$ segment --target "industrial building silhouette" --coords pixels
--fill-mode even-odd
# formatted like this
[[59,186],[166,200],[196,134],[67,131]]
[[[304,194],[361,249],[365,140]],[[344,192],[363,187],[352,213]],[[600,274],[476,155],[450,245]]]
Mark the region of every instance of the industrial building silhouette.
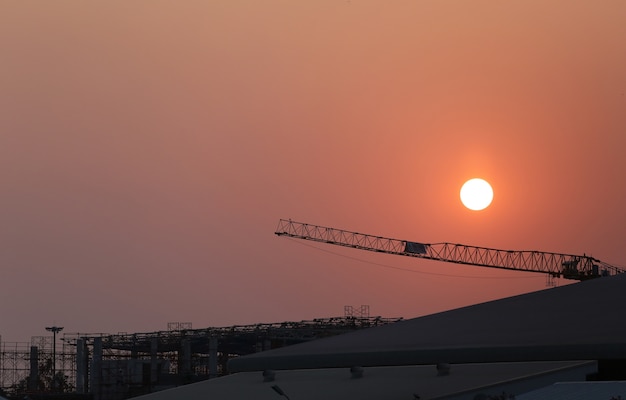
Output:
[[[550,392],[550,398],[566,398],[573,390],[589,399],[626,398],[626,273],[506,298],[408,320],[353,316],[308,321],[198,329],[180,323],[166,331],[143,334],[92,335],[64,334],[62,356],[65,361],[72,358],[71,367],[59,369],[68,374],[76,393],[97,400],[116,400],[135,396],[147,400],[223,398],[289,399],[344,398],[378,399],[485,399],[509,396],[524,400],[535,400]],[[47,359],[48,351],[34,352],[32,346],[28,358]],[[67,346],[74,349],[73,355],[64,354]],[[27,384],[35,389],[28,375]]]
[[341,398],[378,399],[478,399],[514,396],[519,399],[541,399],[541,390],[550,390],[552,399],[559,399],[559,390],[566,392],[573,387],[557,382],[577,382],[577,390],[584,398],[607,400],[619,396],[626,397],[626,323],[624,308],[626,301],[626,273],[516,296],[327,338],[232,359],[228,365],[230,376],[148,396],[144,400],[219,398],[244,399],[278,399],[275,386],[290,399]]
[[[38,336],[31,338],[31,342],[17,343],[0,342],[0,388],[9,393],[27,395],[32,398],[51,395],[68,397],[66,391],[98,400],[119,400],[229,374],[226,365],[230,358],[362,329],[396,322],[402,318],[370,317],[367,311],[346,306],[344,317],[323,318],[292,322],[265,323],[193,329],[191,323],[169,323],[166,331],[143,333],[92,334],[78,333],[64,333],[55,355],[52,336]],[[56,387],[52,387],[53,359],[56,359],[57,374]]]

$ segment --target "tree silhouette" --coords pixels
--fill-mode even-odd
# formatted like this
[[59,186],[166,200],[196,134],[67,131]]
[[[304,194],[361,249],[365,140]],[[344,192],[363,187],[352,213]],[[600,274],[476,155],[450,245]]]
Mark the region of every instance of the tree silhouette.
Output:
[[[28,376],[17,383],[11,390],[12,395],[18,397],[25,394],[37,392],[38,393],[69,393],[74,391],[74,386],[69,383],[69,376],[65,375],[62,371],[56,371],[53,376],[52,359],[47,359],[39,364],[39,377],[34,377]],[[31,379],[37,380],[31,384]]]

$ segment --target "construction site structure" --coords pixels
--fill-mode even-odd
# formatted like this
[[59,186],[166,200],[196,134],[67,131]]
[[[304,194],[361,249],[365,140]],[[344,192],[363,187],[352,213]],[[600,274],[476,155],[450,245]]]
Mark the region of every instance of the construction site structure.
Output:
[[[346,307],[346,316],[291,322],[267,323],[193,329],[191,323],[168,323],[168,330],[148,333],[121,333],[115,334],[93,333],[64,333],[61,339],[62,346],[56,350],[56,374],[58,382],[54,387],[50,383],[50,372],[53,361],[53,337],[34,337],[30,343],[0,343],[0,388],[6,393],[34,398],[47,392],[61,391],[96,400],[120,400],[164,389],[224,375],[228,373],[226,365],[231,358],[366,328],[390,324],[403,319],[397,318],[369,317],[369,306],[361,306],[359,313]],[[360,316],[348,315],[348,310]]]
[[608,264],[587,255],[576,255],[537,251],[503,250],[444,242],[434,243],[426,243],[388,238],[327,227],[281,219],[278,224],[276,235],[382,253],[406,256],[452,263],[520,271],[526,271],[543,273],[551,276],[580,281],[605,276],[610,276],[623,273],[623,269]]
[[76,366],[75,348],[63,340],[61,350],[55,348],[53,340],[54,336],[32,336],[30,342],[6,342],[0,339],[0,388],[3,392],[12,393],[33,393],[70,391],[73,387],[74,373]]

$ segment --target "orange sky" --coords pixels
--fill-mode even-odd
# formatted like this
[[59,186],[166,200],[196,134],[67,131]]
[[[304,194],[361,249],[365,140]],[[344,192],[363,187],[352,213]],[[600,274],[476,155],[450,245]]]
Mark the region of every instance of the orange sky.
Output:
[[[0,205],[0,333],[3,341],[28,341],[31,335],[46,335],[44,327],[56,322],[68,332],[131,332],[165,330],[168,322],[191,322],[198,327],[342,316],[344,305],[370,305],[371,315],[408,318],[506,296],[545,288],[545,276],[416,260],[294,241],[272,235],[280,218],[422,242],[448,241],[496,248],[590,254],[606,262],[625,266],[626,200],[626,95],[626,2],[620,1],[290,1],[100,1],[4,1],[0,6]],[[493,205],[482,213],[465,210],[457,196],[463,182],[474,176],[489,180],[495,189]]]

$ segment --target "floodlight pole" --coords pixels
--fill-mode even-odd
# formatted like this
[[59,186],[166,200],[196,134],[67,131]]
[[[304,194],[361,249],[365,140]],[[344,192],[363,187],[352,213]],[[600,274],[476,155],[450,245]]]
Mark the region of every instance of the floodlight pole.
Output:
[[56,383],[55,385],[56,367],[56,334],[64,329],[62,328],[64,327],[53,326],[51,327],[46,327],[45,330],[53,332],[53,347],[52,368],[52,380],[51,385],[53,390],[55,389]]

